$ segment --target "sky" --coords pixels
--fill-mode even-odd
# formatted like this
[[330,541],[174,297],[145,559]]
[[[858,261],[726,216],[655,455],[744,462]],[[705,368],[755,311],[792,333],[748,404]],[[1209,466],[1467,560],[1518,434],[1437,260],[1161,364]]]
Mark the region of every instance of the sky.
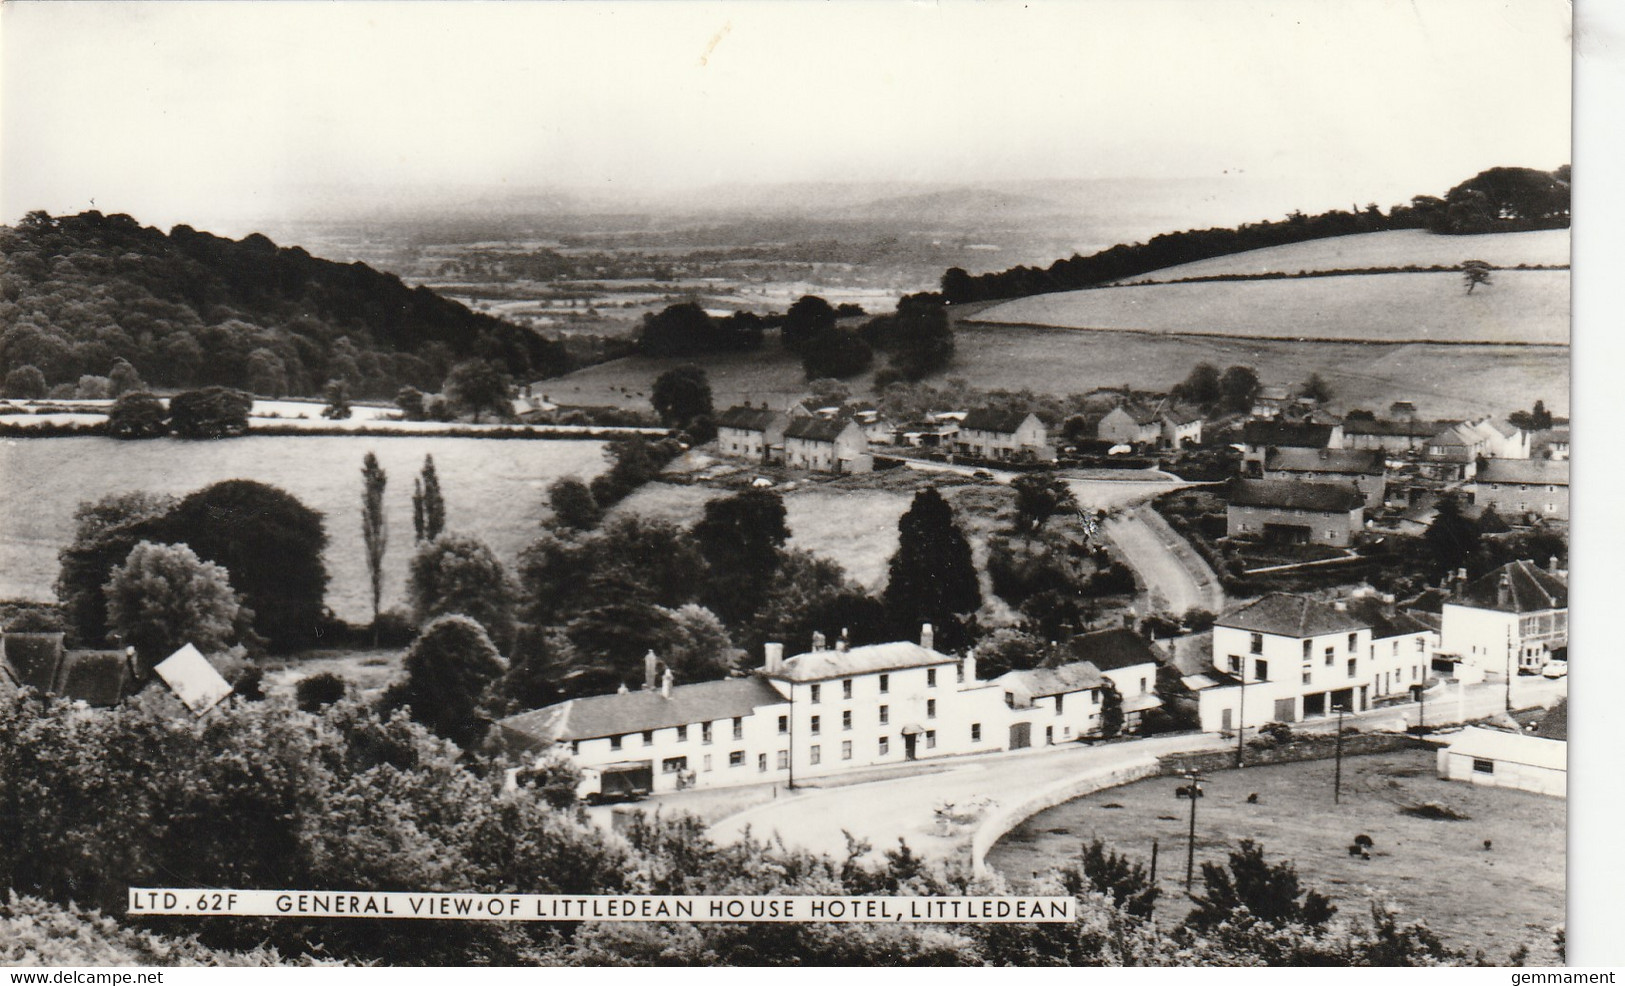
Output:
[[13,222],[28,210],[128,212],[144,223],[230,230],[258,216],[490,200],[551,188],[637,196],[743,183],[874,181],[995,185],[1016,180],[1233,177],[1269,191],[1272,215],[1437,194],[1484,168],[1501,164],[1553,168],[1570,160],[1570,7],[1562,0],[1338,0],[1119,0],[1032,2],[429,3],[349,2],[47,3],[13,0],[0,9],[0,221]]

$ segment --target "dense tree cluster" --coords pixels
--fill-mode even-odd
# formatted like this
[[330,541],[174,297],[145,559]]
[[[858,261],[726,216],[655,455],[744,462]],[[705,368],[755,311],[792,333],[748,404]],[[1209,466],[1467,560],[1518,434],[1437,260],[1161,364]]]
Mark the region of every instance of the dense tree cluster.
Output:
[[716,353],[745,351],[760,348],[768,321],[753,313],[741,311],[719,318],[713,317],[694,301],[669,306],[658,313],[645,314],[637,339],[637,350],[644,355],[689,357]]
[[41,378],[48,387],[67,385],[75,397],[85,376],[106,376],[108,397],[145,384],[169,389],[213,385],[243,389],[273,398],[290,394],[319,396],[329,380],[344,380],[356,396],[391,398],[403,384],[434,390],[457,361],[473,357],[492,361],[508,373],[530,379],[565,371],[564,349],[519,326],[468,309],[425,288],[409,288],[397,278],[360,264],[341,264],[314,258],[295,246],[280,248],[259,233],[235,241],[177,225],[168,235],[125,216],[89,212],[60,218],[34,211],[15,227],[0,228],[0,252],[8,260],[0,289],[0,366],[8,395],[35,396]]
[[1492,168],[1453,188],[1445,198],[1417,196],[1407,205],[1395,205],[1385,213],[1374,202],[1357,211],[1333,210],[1313,216],[1296,211],[1284,219],[1217,228],[1160,234],[1143,243],[1117,245],[1092,255],[1057,260],[1046,269],[1023,266],[977,276],[957,267],[946,271],[941,280],[941,298],[951,304],[1020,297],[1092,287],[1191,262],[1248,251],[1330,237],[1398,229],[1428,229],[1436,232],[1471,233],[1569,225],[1569,168],[1565,166],[1549,173],[1526,168]]

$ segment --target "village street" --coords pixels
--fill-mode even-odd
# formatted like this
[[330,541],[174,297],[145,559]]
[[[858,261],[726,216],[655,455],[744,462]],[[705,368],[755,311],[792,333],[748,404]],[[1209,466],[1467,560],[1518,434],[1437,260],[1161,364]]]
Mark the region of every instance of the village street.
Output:
[[[896,847],[899,838],[926,858],[950,858],[964,850],[981,819],[1002,806],[1013,806],[1049,787],[1076,778],[1147,764],[1164,755],[1231,748],[1236,740],[1216,734],[1189,733],[1090,745],[1070,744],[1045,750],[1006,752],[933,763],[916,763],[858,783],[844,783],[838,778],[816,780],[820,786],[777,791],[773,799],[717,821],[709,831],[723,844],[737,840],[746,830],[757,839],[781,838],[789,845],[844,857],[847,835],[870,842],[876,852]],[[1457,686],[1440,684],[1428,692],[1426,706],[1429,725],[1487,717],[1505,709],[1505,687],[1500,681],[1467,686],[1464,700],[1459,702]],[[1416,723],[1419,706],[1408,704],[1345,717],[1345,726],[1368,733],[1405,728]],[[1567,693],[1567,681],[1525,676],[1514,681],[1513,702],[1515,709],[1552,704]],[[1300,732],[1327,733],[1336,730],[1336,717],[1322,717],[1291,725]],[[944,824],[938,810],[961,816],[962,824]]]

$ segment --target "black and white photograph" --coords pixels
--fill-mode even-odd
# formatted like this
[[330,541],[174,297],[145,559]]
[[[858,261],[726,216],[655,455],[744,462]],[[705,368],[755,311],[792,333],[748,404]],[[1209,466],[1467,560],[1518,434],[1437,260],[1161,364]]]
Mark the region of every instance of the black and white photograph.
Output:
[[[0,16],[0,964],[17,968],[674,966],[969,967],[1569,966],[1571,262],[1575,12],[1565,0],[1102,0],[1018,2],[11,2]],[[1594,919],[1583,965],[1609,956]],[[1587,509],[1615,497],[1588,471]]]

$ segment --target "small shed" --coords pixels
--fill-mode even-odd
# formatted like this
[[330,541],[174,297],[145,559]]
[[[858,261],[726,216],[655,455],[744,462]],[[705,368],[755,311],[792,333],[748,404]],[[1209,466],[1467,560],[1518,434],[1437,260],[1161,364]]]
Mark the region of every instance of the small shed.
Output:
[[1567,742],[1563,740],[1483,727],[1468,727],[1438,753],[1438,774],[1442,779],[1463,781],[1488,786],[1512,788],[1557,797],[1566,797]]

